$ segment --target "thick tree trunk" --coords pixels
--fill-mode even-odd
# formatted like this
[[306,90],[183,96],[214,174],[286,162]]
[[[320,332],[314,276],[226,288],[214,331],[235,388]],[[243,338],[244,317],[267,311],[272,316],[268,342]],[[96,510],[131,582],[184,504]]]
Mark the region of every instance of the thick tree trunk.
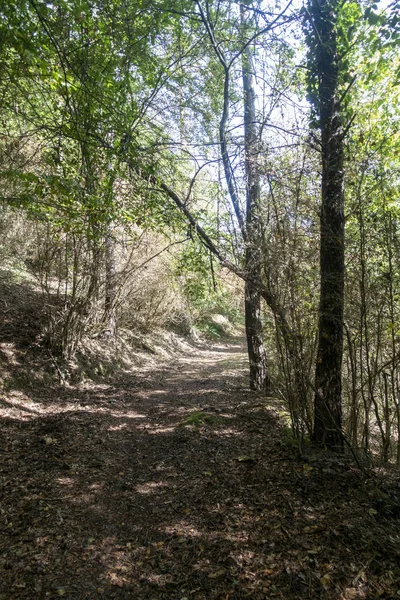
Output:
[[342,383],[344,283],[344,164],[343,131],[338,96],[338,78],[339,70],[336,44],[335,15],[338,8],[338,0],[311,0],[311,14],[316,32],[315,43],[318,84],[318,101],[322,149],[322,200],[320,222],[321,229],[320,252],[320,272],[321,278],[319,316],[319,334],[315,386],[316,390],[315,397],[314,440],[331,448],[343,448],[341,395]]
[[[252,60],[250,49],[246,48],[242,56],[242,70],[244,105],[245,166],[246,182],[246,238],[245,270],[250,280],[261,286],[261,268],[262,258],[261,254],[260,177],[258,162],[260,152],[256,119],[254,80]],[[250,369],[250,388],[254,390],[264,390],[269,392],[270,384],[267,366],[267,361],[263,338],[261,314],[261,295],[257,288],[247,281],[245,287],[245,323]]]

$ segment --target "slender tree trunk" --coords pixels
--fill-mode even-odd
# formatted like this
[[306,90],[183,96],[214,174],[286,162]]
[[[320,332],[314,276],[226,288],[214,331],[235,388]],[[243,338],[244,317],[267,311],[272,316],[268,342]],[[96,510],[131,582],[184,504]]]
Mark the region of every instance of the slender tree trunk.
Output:
[[316,34],[315,39],[316,63],[318,82],[317,101],[322,149],[322,200],[320,220],[321,231],[320,250],[320,270],[321,278],[319,316],[319,334],[315,384],[316,390],[315,399],[314,440],[331,448],[341,449],[343,445],[342,428],[342,408],[341,403],[342,381],[344,284],[344,163],[343,132],[340,103],[338,97],[338,78],[339,72],[336,33],[336,14],[339,4],[338,0],[311,0],[310,12]]
[[245,288],[245,323],[247,344],[250,370],[250,389],[255,390],[261,390],[270,391],[269,380],[266,357],[262,333],[261,320],[260,295],[253,285],[246,281]]
[[110,337],[114,337],[116,333],[117,325],[115,305],[117,291],[116,288],[116,276],[115,253],[115,243],[111,231],[108,231],[105,240],[105,276],[106,274],[105,288],[104,321],[107,333]]
[[245,270],[250,280],[256,282],[257,286],[247,281],[245,285],[245,323],[250,369],[250,388],[254,390],[265,390],[269,392],[270,384],[263,338],[261,314],[261,295],[257,288],[261,287],[261,268],[262,260],[261,249],[262,245],[260,205],[260,198],[261,192],[259,168],[258,164],[260,151],[256,120],[254,80],[252,58],[250,49],[246,48],[242,56],[242,70],[244,105],[245,163],[246,185],[246,230],[247,234],[245,258]]

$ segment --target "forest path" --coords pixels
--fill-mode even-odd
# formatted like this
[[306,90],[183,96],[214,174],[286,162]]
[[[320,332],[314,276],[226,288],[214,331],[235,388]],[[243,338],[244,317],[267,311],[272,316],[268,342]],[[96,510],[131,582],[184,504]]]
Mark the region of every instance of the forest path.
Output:
[[[242,339],[193,349],[191,353],[140,373],[125,373],[115,385],[96,385],[59,391],[56,399],[50,389],[27,393],[11,391],[3,398],[0,572],[0,599],[113,598],[199,600],[217,599],[316,598],[332,599],[369,598],[393,598],[399,578],[398,549],[395,525],[381,523],[365,499],[362,474],[349,464],[335,458],[305,462],[290,444],[282,445],[283,429],[278,407],[267,407],[267,399],[246,389],[247,364]],[[384,564],[379,568],[372,553],[385,552]]]

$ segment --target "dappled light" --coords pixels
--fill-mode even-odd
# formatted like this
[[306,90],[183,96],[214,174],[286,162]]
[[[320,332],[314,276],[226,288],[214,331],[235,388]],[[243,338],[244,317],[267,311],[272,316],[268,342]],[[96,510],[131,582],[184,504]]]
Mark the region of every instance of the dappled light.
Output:
[[[41,395],[39,389],[9,397],[11,402],[36,407],[30,412],[19,410],[3,421],[4,451],[4,539],[8,541],[0,556],[13,597],[28,598],[52,596],[83,597],[80,590],[85,588],[85,597],[186,598],[205,600],[212,598],[309,598],[311,592],[333,600],[372,598],[367,590],[393,589],[400,536],[396,521],[386,521],[374,507],[373,500],[363,483],[364,475],[346,458],[326,460],[283,443],[282,407],[276,398],[269,408],[263,396],[249,392],[245,384],[245,355],[236,349],[233,358],[230,345],[225,346],[233,370],[231,375],[218,371],[224,363],[223,347],[198,349],[194,355],[184,357],[185,369],[175,363],[175,371],[162,364],[142,389],[137,381],[131,389],[129,373],[111,385],[60,388],[58,402]],[[377,563],[367,565],[365,561],[372,545],[390,566],[391,575]],[[186,371],[193,373],[188,382]]]
[[157,488],[164,488],[168,487],[168,482],[159,481],[157,482],[149,482],[142,484],[137,485],[135,489],[138,493],[143,494],[149,494],[153,493],[159,489]]
[[0,13],[0,600],[400,600],[400,0],[284,0],[1,0]]
[[73,478],[71,477],[60,477],[56,479],[56,483],[61,484],[59,485],[71,487],[75,485],[75,482]]
[[144,430],[151,435],[165,434],[169,434],[173,432],[175,428],[176,427],[164,427],[157,425],[153,426],[143,426]]

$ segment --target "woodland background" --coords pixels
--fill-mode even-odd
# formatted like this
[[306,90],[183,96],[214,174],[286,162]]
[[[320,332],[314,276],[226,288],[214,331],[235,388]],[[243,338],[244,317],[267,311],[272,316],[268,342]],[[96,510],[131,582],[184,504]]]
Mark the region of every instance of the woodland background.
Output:
[[[84,340],[97,338],[107,345],[163,326],[190,337],[196,327],[210,335],[221,335],[220,315],[236,324],[245,322],[250,364],[250,387],[280,397],[289,413],[294,439],[312,439],[334,449],[350,448],[358,461],[380,460],[400,464],[400,405],[399,98],[399,3],[378,4],[361,1],[313,0],[306,5],[249,1],[133,0],[129,1],[60,0],[54,3],[31,0],[0,3],[0,116],[1,264],[3,285],[35,286],[42,293],[44,312],[40,333],[33,342],[47,351],[61,380],[69,379],[72,362]],[[1,305],[5,318],[14,300],[4,292]]]

